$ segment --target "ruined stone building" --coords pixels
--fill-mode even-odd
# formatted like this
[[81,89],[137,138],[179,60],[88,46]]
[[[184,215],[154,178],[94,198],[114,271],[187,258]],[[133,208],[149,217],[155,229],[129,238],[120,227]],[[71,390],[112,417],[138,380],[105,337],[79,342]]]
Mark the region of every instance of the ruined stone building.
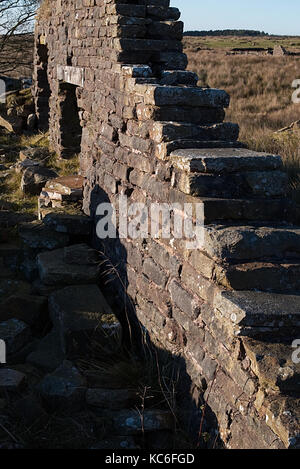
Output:
[[[204,398],[226,446],[230,448],[286,448],[299,446],[299,369],[291,343],[299,338],[300,230],[295,225],[296,217],[293,205],[286,199],[287,179],[280,156],[251,152],[238,142],[239,126],[224,121],[230,98],[225,91],[198,87],[196,74],[186,71],[187,59],[182,49],[183,26],[178,8],[170,7],[170,0],[45,0],[38,17],[35,41],[35,103],[40,129],[50,128],[51,148],[63,158],[80,153],[80,173],[85,178],[83,211],[95,219],[99,202],[117,202],[119,195],[126,195],[129,202],[156,203],[198,203],[203,208],[205,220],[205,239],[201,249],[188,250],[179,238],[107,239],[100,246],[118,271],[126,288],[127,300],[118,278],[110,284],[116,309],[124,308],[146,328],[153,342],[168,351],[181,357],[190,380],[194,399]],[[95,235],[93,242],[98,247],[100,242]]]

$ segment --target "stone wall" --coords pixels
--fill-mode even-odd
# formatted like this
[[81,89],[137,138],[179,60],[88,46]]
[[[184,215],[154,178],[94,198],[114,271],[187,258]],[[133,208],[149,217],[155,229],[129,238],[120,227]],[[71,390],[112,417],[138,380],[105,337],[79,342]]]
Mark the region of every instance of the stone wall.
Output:
[[[224,121],[230,97],[223,90],[197,88],[197,76],[185,70],[187,62],[181,43],[183,27],[178,9],[169,7],[169,0],[52,0],[52,14],[41,14],[36,29],[35,89],[36,109],[43,129],[47,120],[43,64],[51,91],[49,120],[51,144],[54,150],[64,158],[76,152],[67,136],[75,130],[63,109],[69,109],[70,93],[81,125],[81,152],[80,156],[81,174],[85,177],[84,212],[96,218],[96,208],[100,202],[110,202],[116,206],[120,195],[126,195],[130,202],[180,204],[201,204],[205,220],[205,238],[201,249],[188,250],[183,240],[172,238],[108,239],[102,243],[95,236],[94,244],[103,250],[119,275],[110,284],[115,306],[124,308],[145,327],[154,343],[181,357],[192,384],[194,396],[204,397],[208,407],[217,420],[221,437],[228,448],[285,448],[299,446],[299,401],[297,394],[300,367],[292,362],[292,341],[298,338],[300,305],[299,288],[300,229],[292,224],[296,216],[293,205],[286,199],[287,180],[280,157],[247,151],[238,141],[238,126]],[[39,54],[41,44],[47,47],[48,64],[44,63]]]

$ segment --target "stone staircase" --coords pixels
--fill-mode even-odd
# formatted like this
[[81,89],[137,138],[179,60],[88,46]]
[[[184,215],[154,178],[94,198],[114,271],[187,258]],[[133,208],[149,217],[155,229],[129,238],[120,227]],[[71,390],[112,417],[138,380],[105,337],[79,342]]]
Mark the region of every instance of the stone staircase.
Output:
[[[0,364],[0,418],[8,432],[0,428],[0,448],[55,447],[82,447],[96,449],[139,449],[143,447],[172,447],[174,435],[174,417],[167,408],[151,407],[140,410],[142,403],[138,384],[128,382],[127,388],[115,377],[114,382],[87,362],[95,360],[92,343],[101,351],[98,366],[114,367],[125,358],[122,349],[122,329],[118,320],[99,288],[99,254],[84,243],[72,244],[76,240],[85,240],[90,236],[91,224],[90,219],[84,215],[52,214],[45,215],[43,222],[20,222],[19,235],[14,244],[0,243],[0,338],[6,342],[7,364]],[[55,435],[60,435],[66,429],[68,437],[63,434],[60,441]],[[55,431],[51,428],[53,421],[58,425]],[[12,441],[10,430],[16,435]]]

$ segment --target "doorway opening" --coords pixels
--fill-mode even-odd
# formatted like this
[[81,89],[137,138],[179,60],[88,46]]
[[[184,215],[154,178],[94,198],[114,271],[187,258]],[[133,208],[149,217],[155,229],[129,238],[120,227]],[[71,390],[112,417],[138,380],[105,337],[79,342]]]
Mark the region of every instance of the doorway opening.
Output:
[[37,120],[38,118],[38,127],[40,130],[47,131],[49,127],[50,104],[49,103],[51,92],[48,76],[48,48],[46,44],[41,44],[39,41],[36,46],[37,55],[36,70],[36,81],[35,79],[36,86],[35,101]]
[[78,97],[77,99],[78,86],[64,82],[59,83],[59,96],[60,118],[59,123],[60,127],[59,138],[59,153],[61,158],[69,159],[76,155],[79,155],[81,151],[82,129],[80,122],[81,118],[80,119],[81,110],[78,106]]

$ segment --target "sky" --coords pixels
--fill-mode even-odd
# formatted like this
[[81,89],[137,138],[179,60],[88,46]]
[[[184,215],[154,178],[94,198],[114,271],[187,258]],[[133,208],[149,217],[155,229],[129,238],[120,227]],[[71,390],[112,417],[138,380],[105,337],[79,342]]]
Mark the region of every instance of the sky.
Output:
[[171,5],[179,8],[183,14],[181,18],[185,23],[185,30],[238,29],[248,29],[264,31],[271,34],[288,35],[300,35],[300,0],[205,0],[171,0]]

